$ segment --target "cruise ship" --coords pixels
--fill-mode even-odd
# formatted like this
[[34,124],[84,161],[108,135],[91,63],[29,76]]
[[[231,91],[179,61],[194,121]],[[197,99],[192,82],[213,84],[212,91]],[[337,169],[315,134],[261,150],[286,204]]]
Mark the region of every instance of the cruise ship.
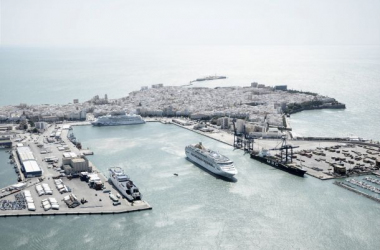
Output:
[[109,115],[98,117],[93,123],[92,121],[92,125],[97,126],[110,126],[125,125],[142,124],[146,122],[140,117],[142,116],[131,114],[127,114],[124,112],[120,112],[118,113],[113,113]]
[[238,173],[232,161],[227,157],[209,149],[206,149],[200,142],[199,144],[186,146],[185,150],[186,154],[188,160],[199,165],[204,168],[213,173],[224,177],[231,178]]
[[110,177],[109,175],[109,180],[120,193],[120,194],[126,198],[130,201],[141,200],[142,196],[138,189],[132,181],[124,172],[121,168],[116,167],[114,168],[110,168],[109,171]]

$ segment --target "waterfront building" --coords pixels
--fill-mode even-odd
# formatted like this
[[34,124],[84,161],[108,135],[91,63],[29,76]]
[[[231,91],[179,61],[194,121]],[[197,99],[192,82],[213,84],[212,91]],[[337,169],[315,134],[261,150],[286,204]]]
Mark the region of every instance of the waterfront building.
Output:
[[66,119],[71,120],[85,120],[88,113],[92,113],[95,118],[106,115],[115,110],[127,110],[131,113],[135,113],[144,116],[168,116],[179,117],[183,116],[195,119],[207,119],[211,117],[222,117],[227,116],[233,118],[245,119],[258,124],[262,123],[264,120],[273,126],[281,126],[283,121],[282,118],[282,112],[288,104],[298,103],[297,104],[313,101],[321,101],[325,108],[333,107],[338,108],[335,99],[323,96],[306,94],[301,92],[291,92],[279,91],[274,88],[265,87],[265,85],[254,82],[248,87],[223,87],[213,88],[199,87],[187,88],[176,86],[170,86],[164,87],[163,84],[155,84],[150,88],[143,88],[139,91],[132,91],[128,96],[115,100],[110,103],[106,94],[103,99],[97,95],[87,102],[61,105],[49,105],[45,104],[37,105],[8,106],[0,107],[1,122],[18,123],[24,117],[33,121],[50,122],[62,121]]
[[72,153],[63,153],[62,163],[63,169],[67,175],[83,172],[92,172],[92,168],[89,163],[88,159],[84,156],[77,156],[76,154]]
[[251,87],[256,88],[258,87],[258,83],[256,82],[252,82],[251,85]]
[[57,116],[53,115],[43,115],[42,117],[41,115],[40,121],[47,122],[55,122],[59,120],[59,118]]
[[26,146],[16,147],[16,152],[18,157],[21,164],[22,170],[23,171],[26,178],[37,177],[42,175],[42,171],[40,167],[36,161],[34,156],[30,148]]
[[163,84],[161,83],[159,84],[153,84],[152,87],[154,89],[158,88],[162,88],[163,86]]
[[275,90],[279,90],[286,91],[287,89],[287,85],[278,85],[274,87]]

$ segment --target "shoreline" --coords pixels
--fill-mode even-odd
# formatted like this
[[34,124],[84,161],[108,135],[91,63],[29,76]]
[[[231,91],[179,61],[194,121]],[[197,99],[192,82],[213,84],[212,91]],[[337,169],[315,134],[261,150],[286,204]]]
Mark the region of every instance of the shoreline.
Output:
[[337,104],[337,105],[325,107],[316,107],[304,108],[290,112],[289,114],[294,114],[299,113],[305,111],[317,110],[328,109],[346,109],[346,108],[345,104]]
[[[230,134],[225,131],[221,130],[217,133],[202,132],[193,128],[189,126],[185,126],[171,121],[171,118],[164,118],[159,120],[152,118],[150,119],[146,119],[146,122],[159,122],[163,124],[175,125],[176,126],[198,134],[209,138],[229,146],[233,147],[234,135]],[[291,142],[299,144],[302,150],[310,150],[310,148],[316,148],[322,145],[329,147],[337,145],[352,144],[356,145],[356,142],[354,142],[343,140],[338,140],[335,138],[329,138],[331,139],[315,140],[291,140]],[[321,168],[321,164],[315,162],[313,163],[309,161],[309,166],[304,165],[300,164],[307,169],[306,174],[320,180],[325,180],[338,179],[356,176],[371,175],[373,172],[353,174],[348,176],[332,176],[313,169],[313,167]],[[257,139],[255,144],[258,146],[258,149],[263,148],[269,148],[274,147],[277,143],[279,139]],[[367,143],[362,143],[358,143],[363,146],[376,147],[380,147],[380,145]],[[284,117],[286,122],[287,125],[287,118]],[[245,151],[241,148],[237,148],[239,149]]]
[[[0,217],[38,216],[61,215],[92,215],[115,214],[126,213],[138,211],[151,210],[152,208],[147,202],[143,201],[134,205],[124,199],[121,199],[123,202],[122,206],[115,207],[112,209],[101,206],[79,206],[79,210],[81,207],[84,211],[67,211],[71,208],[62,207],[62,211],[55,210],[51,210],[40,212],[12,210],[0,211]],[[158,119],[146,119],[146,122],[160,122],[163,124],[173,125],[209,138],[229,146],[234,147],[234,135],[220,129],[217,133],[203,132],[192,128],[193,125],[184,125],[172,122],[170,118]],[[323,173],[319,170],[315,170],[315,161],[308,161],[303,166],[307,170],[306,174],[321,180],[338,179],[346,178],[354,176],[371,175],[371,172],[358,174],[354,174],[347,176],[334,176]],[[293,143],[297,142],[301,148],[308,149],[320,146],[321,142],[324,147],[331,147],[334,145],[342,145],[350,142],[334,141],[296,141],[292,140]],[[274,144],[278,143],[278,139],[257,139],[255,145],[259,148],[271,148]],[[75,152],[79,155],[81,151],[75,147],[67,137],[69,130],[63,130],[62,135],[62,141],[66,143],[69,147],[71,152]],[[106,176],[100,171],[96,167],[93,163],[89,161],[90,167],[92,165],[93,173],[97,173],[104,183],[108,183]],[[91,124],[88,122],[76,122],[74,123],[67,123],[67,125],[74,126],[87,126]],[[20,164],[14,150],[12,150],[15,159],[15,163],[20,169]],[[366,143],[359,146],[364,149],[375,145]],[[24,188],[28,190],[35,185],[43,181],[37,182]],[[55,125],[44,132],[49,135],[49,131],[55,128]],[[288,125],[286,117],[284,117],[284,125]],[[32,145],[33,149],[38,147],[33,144],[27,144]],[[13,195],[18,192],[13,192],[7,195]],[[114,186],[110,185],[112,187],[108,188],[114,190]],[[45,181],[47,176],[44,173]],[[244,152],[243,148],[238,148]],[[66,178],[62,178],[67,183]],[[44,163],[40,162],[42,167]],[[352,141],[351,143],[355,145]]]

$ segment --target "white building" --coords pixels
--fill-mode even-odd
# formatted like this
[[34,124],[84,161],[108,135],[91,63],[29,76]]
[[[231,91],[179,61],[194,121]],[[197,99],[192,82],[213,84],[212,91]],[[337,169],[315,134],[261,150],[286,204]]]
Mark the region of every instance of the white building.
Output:
[[16,151],[22,166],[22,169],[26,178],[37,177],[42,175],[42,171],[40,167],[36,161],[32,152],[29,147],[17,147]]
[[44,122],[35,122],[35,127],[40,130],[46,130],[47,126],[48,128],[48,123]]

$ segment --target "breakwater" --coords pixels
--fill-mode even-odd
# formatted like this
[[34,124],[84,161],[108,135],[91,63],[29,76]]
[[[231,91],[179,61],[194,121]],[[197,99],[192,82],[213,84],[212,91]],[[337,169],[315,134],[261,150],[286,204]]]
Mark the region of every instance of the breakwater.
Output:
[[363,196],[380,203],[380,199],[376,197],[370,195],[356,189],[342,182],[335,181],[334,184],[338,186],[342,187],[348,190]]

